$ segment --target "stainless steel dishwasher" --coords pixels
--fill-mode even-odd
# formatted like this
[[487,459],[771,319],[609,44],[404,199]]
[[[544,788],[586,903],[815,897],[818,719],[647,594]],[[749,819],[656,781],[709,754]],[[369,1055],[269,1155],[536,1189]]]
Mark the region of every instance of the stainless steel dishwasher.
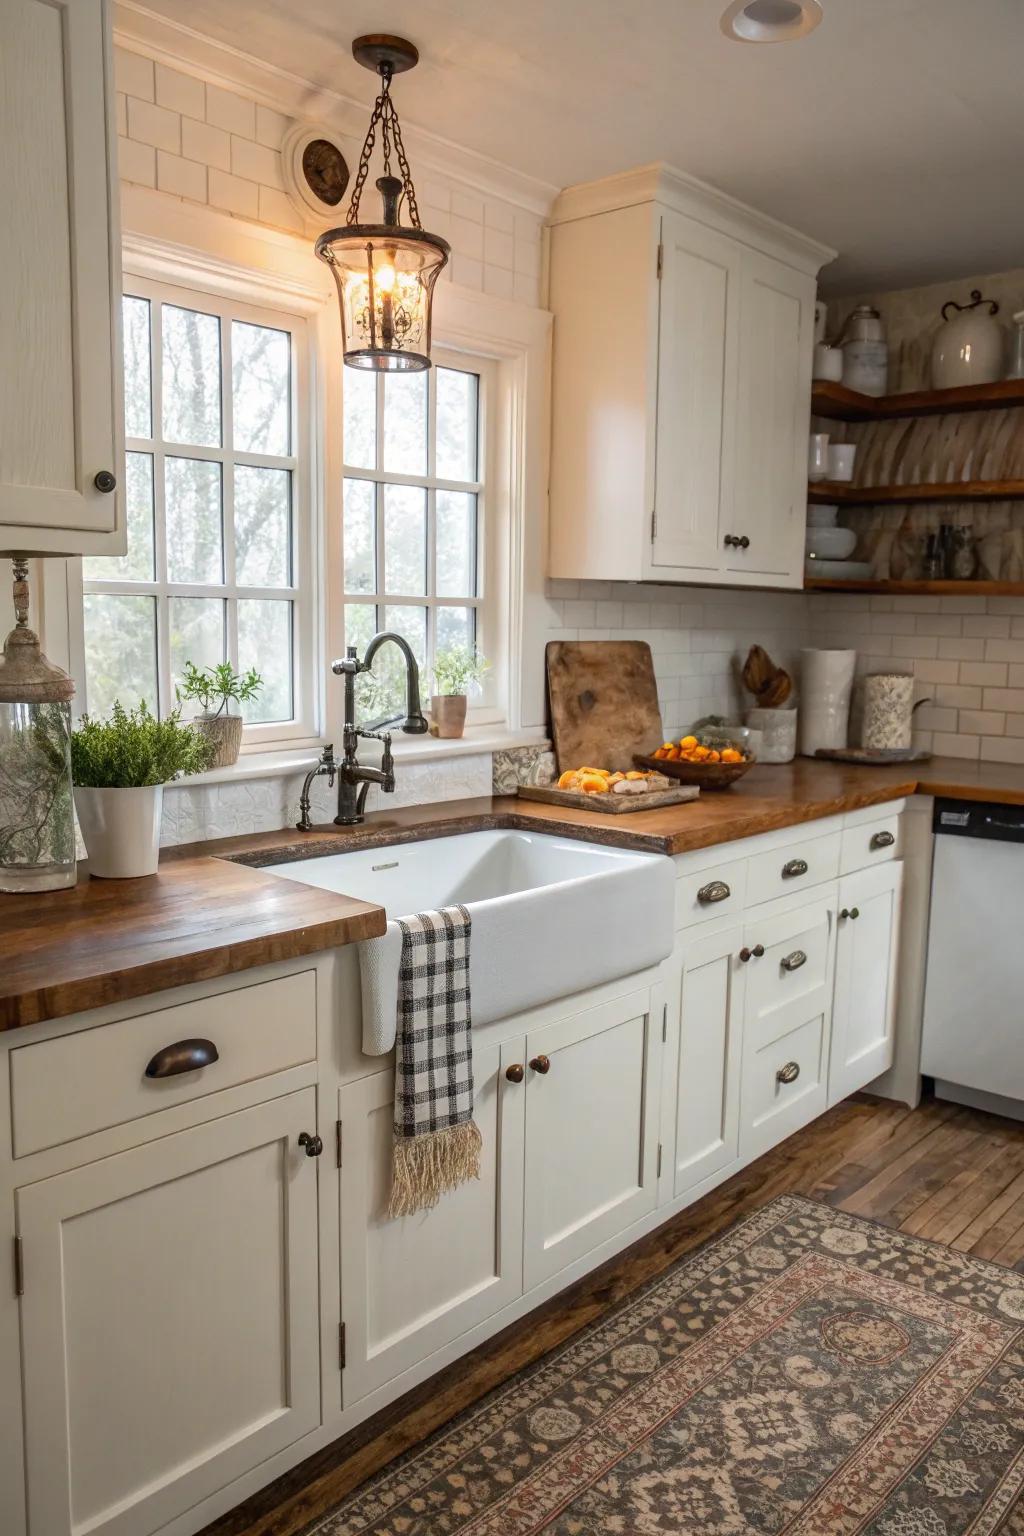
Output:
[[935,1078],[937,1096],[1024,1119],[1024,807],[955,800],[936,800],[933,824],[935,839],[921,1065],[922,1072]]

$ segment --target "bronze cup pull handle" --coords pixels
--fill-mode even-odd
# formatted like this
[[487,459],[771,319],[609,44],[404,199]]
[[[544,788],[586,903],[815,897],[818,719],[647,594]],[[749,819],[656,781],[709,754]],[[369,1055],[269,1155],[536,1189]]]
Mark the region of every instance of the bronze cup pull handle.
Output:
[[519,1084],[524,1080],[525,1070],[521,1063],[512,1063],[506,1069],[505,1074],[506,1078],[510,1083]]
[[201,1069],[214,1063],[219,1059],[218,1050],[212,1041],[202,1038],[180,1040],[164,1047],[153,1056],[145,1068],[145,1077],[153,1079],[170,1077]]
[[803,950],[797,949],[782,959],[780,963],[783,970],[788,972],[792,972],[797,970],[805,964],[807,960],[807,954]]
[[894,834],[888,830],[883,830],[875,833],[871,838],[869,847],[874,850],[890,847],[894,844],[895,840]]
[[529,1064],[532,1071],[540,1075],[545,1075],[550,1071],[551,1063],[549,1057],[543,1054],[539,1054],[530,1060]]
[[789,1085],[796,1081],[800,1073],[800,1068],[797,1062],[791,1061],[786,1064],[776,1072],[776,1079],[780,1084]]
[[699,888],[697,895],[697,902],[702,905],[715,904],[728,899],[731,895],[731,888],[726,882],[719,880],[714,880]]
[[809,866],[806,860],[800,858],[796,858],[788,861],[782,868],[781,873],[782,879],[790,879],[804,875],[808,872]]

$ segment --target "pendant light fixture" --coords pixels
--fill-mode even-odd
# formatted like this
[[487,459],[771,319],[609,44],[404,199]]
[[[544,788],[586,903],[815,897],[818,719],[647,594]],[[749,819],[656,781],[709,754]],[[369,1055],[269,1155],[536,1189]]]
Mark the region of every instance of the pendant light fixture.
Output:
[[[381,84],[361,153],[345,225],[325,231],[316,241],[316,254],[330,265],[338,289],[342,318],[345,365],[377,371],[419,371],[430,367],[431,314],[434,285],[450,254],[449,243],[421,228],[414,186],[390,89],[393,75],[411,68],[419,61],[416,47],[402,39],[383,34],[356,38],[352,52],[357,62],[379,73]],[[384,172],[375,182],[383,203],[382,223],[360,223],[360,202],[379,128]],[[403,200],[410,224],[400,224]],[[391,155],[395,155],[400,175],[392,174]]]

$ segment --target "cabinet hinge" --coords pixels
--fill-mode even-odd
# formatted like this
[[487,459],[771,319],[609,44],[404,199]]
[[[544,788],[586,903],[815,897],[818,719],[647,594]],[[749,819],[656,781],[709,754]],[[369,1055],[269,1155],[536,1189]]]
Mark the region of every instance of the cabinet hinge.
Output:
[[659,243],[657,250],[656,272],[657,280],[661,280],[663,273],[663,258],[664,248],[662,243]]
[[663,1151],[662,1144],[659,1143],[657,1150],[657,1155],[656,1176],[660,1179],[662,1171]]
[[667,1042],[667,1002],[663,1004],[662,1029],[662,1041],[663,1043]]
[[336,1121],[336,1164],[339,1169],[342,1165],[342,1122],[340,1119]]
[[343,1371],[346,1367],[346,1324],[342,1321],[339,1326],[339,1368]]
[[21,1297],[24,1293],[24,1273],[23,1244],[20,1236],[15,1236],[13,1240],[14,1244],[14,1272],[15,1294]]
[[651,514],[651,542],[654,543],[656,539],[657,525],[657,512],[655,507]]

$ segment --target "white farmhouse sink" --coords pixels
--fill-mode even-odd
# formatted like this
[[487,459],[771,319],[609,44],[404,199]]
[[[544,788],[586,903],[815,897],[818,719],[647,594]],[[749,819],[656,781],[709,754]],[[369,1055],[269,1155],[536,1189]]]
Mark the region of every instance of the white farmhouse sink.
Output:
[[671,859],[524,831],[485,831],[311,858],[264,868],[264,872],[380,904],[389,918],[388,935],[363,947],[364,1050],[379,1055],[393,1045],[401,935],[395,918],[460,902],[472,915],[471,960],[472,1017],[476,1026],[656,965],[671,953],[674,928],[674,871]]

